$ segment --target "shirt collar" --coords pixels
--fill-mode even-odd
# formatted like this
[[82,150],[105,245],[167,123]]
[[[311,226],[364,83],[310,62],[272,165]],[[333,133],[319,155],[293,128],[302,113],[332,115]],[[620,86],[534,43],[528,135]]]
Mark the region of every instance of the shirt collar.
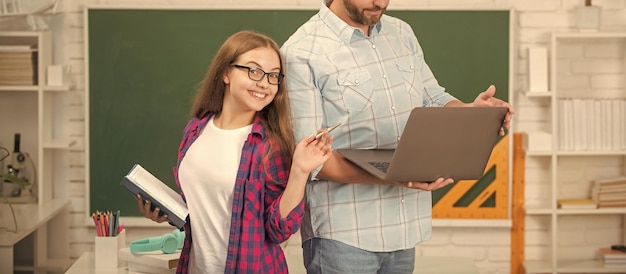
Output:
[[[360,38],[366,38],[365,33],[363,33],[361,29],[349,25],[335,14],[323,3],[319,13],[320,20],[326,24],[328,28],[338,36],[340,40],[347,44],[351,42]],[[371,28],[370,37],[379,34],[382,27],[382,18],[379,22]]]
[[262,138],[263,139],[265,139],[266,136],[265,131],[262,125],[261,119],[261,115],[263,115],[259,112],[257,112],[254,119],[253,124],[251,131],[253,133],[259,134]]

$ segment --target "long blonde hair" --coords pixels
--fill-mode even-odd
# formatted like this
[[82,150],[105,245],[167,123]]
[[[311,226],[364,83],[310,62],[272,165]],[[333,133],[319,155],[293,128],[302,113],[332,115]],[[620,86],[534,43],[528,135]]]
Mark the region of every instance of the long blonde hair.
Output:
[[[251,31],[241,31],[232,35],[221,45],[213,59],[204,78],[196,92],[190,115],[198,118],[202,118],[209,113],[218,114],[222,111],[223,101],[226,89],[226,85],[223,80],[224,75],[231,69],[231,64],[236,61],[239,56],[251,50],[264,47],[274,50],[279,57],[282,71],[284,63],[277,43],[268,36]],[[269,138],[270,152],[275,152],[279,149],[291,161],[295,147],[295,138],[293,133],[290,104],[284,79],[278,86],[278,91],[273,101],[259,112],[264,127]]]

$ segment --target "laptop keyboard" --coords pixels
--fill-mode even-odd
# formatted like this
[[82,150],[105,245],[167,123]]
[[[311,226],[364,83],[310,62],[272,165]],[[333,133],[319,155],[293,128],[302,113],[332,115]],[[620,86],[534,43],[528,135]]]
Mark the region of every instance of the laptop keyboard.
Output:
[[388,169],[390,162],[368,162],[368,163],[384,173],[386,173]]

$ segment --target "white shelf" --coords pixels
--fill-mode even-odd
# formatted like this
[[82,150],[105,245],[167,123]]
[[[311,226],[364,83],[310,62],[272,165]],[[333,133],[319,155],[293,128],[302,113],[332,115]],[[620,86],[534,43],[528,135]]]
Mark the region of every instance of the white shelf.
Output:
[[44,141],[43,146],[44,149],[67,149],[72,145],[76,143],[75,141],[65,140],[46,140],[48,141]]
[[557,272],[560,273],[622,273],[626,272],[626,267],[605,267],[601,261],[597,260],[568,260],[564,261],[560,261],[556,264],[558,265]]
[[554,35],[553,36],[558,39],[568,38],[575,39],[579,39],[602,38],[626,38],[626,32],[556,32],[552,34]]
[[528,215],[550,215],[553,213],[557,215],[599,215],[622,214],[626,214],[626,207],[603,208],[591,209],[553,209],[548,206],[527,206],[525,209],[525,213]]
[[557,209],[556,212],[559,215],[588,215],[611,214],[626,214],[626,207],[618,207],[614,208],[608,208],[586,209]]
[[37,92],[39,89],[39,87],[35,85],[29,86],[4,86],[0,85],[0,91],[22,92]]
[[[565,151],[561,150],[554,153],[554,155],[559,156],[626,156],[626,150],[610,150],[588,151]],[[526,156],[552,156],[553,152],[551,151],[526,151]]]
[[65,92],[71,90],[71,86],[43,86],[43,91],[52,92]]
[[552,151],[527,151],[524,153],[528,156],[552,156]]
[[[581,125],[569,119],[582,119],[583,115],[577,116],[563,114],[562,107],[569,111],[572,106],[564,104],[559,100],[551,100],[546,124],[549,128],[543,130],[551,133],[553,149],[543,151],[526,151],[527,157],[545,157],[540,160],[545,166],[544,173],[549,185],[545,186],[546,198],[540,205],[525,207],[526,218],[537,218],[542,220],[535,229],[546,233],[546,238],[543,245],[534,244],[532,250],[543,255],[544,261],[524,261],[526,273],[626,273],[626,267],[620,269],[613,267],[605,268],[602,263],[591,256],[594,247],[588,249],[589,257],[577,260],[576,255],[558,252],[568,248],[566,236],[561,233],[567,226],[562,223],[569,215],[586,222],[590,216],[607,215],[622,215],[622,219],[626,219],[626,208],[570,209],[558,209],[556,205],[559,197],[566,197],[575,193],[582,196],[584,192],[589,195],[589,183],[596,176],[602,176],[604,170],[587,164],[597,160],[597,156],[606,157],[601,162],[607,166],[606,173],[626,173],[626,150],[566,150],[560,149],[558,141],[565,136],[569,138],[568,134],[579,133],[571,129],[581,129]],[[585,64],[594,62],[596,57],[584,54],[573,56],[561,54],[560,50],[574,48],[583,53],[589,46],[600,47],[604,43],[621,48],[626,46],[626,32],[556,32],[551,35],[550,45],[549,92],[539,93],[526,92],[525,95],[530,98],[559,98],[582,99],[586,96],[593,98],[607,96],[603,94],[594,94],[591,86],[585,93],[579,91],[572,91],[560,82],[568,79],[561,76],[572,72],[575,68],[572,64],[576,62]],[[626,76],[626,57],[611,59],[621,69],[615,68],[612,73],[621,77]],[[603,72],[588,67],[586,71],[578,73],[580,77],[590,77]],[[609,94],[618,98],[626,97],[626,92],[622,89]],[[575,181],[567,188],[579,186],[581,189],[572,189],[566,190],[564,184]],[[603,242],[595,241],[587,246],[603,246]],[[573,161],[581,172],[571,172]],[[614,240],[623,242],[623,237]],[[567,157],[580,157],[580,159],[571,159]],[[584,122],[589,120],[575,120]],[[610,145],[615,146],[614,141]]]
[[[3,34],[5,34],[0,37],[0,43],[3,44],[7,42],[5,41],[9,40],[9,41],[16,37],[29,39],[33,40],[33,37],[36,37],[36,32],[32,31],[9,31],[7,32],[3,32]],[[8,44],[10,44],[11,43],[6,43]]]
[[[0,91],[30,91],[34,92],[39,91],[40,87],[39,85],[14,86],[0,85]],[[71,90],[71,86],[41,86],[41,89],[44,91],[53,92],[63,92]]]
[[551,98],[553,93],[550,91],[541,91],[543,92],[535,91],[527,91],[523,93],[528,97],[531,98]]
[[[5,102],[0,120],[0,128],[8,133],[21,133],[21,149],[31,157],[36,173],[37,198],[25,194],[12,200],[17,216],[18,232],[0,231],[0,273],[12,273],[16,270],[23,269],[32,272],[62,272],[70,266],[68,233],[69,225],[69,179],[66,173],[60,171],[63,162],[67,162],[69,156],[68,151],[73,142],[68,138],[67,129],[62,126],[67,117],[63,109],[66,105],[66,93],[72,89],[70,85],[60,86],[46,86],[46,70],[51,65],[60,63],[62,51],[53,51],[53,42],[59,42],[51,37],[51,30],[44,31],[0,31],[0,45],[35,45],[34,57],[37,65],[33,67],[38,78],[35,85],[12,85],[0,86],[1,102]],[[0,227],[13,229],[13,221],[7,204],[0,204]],[[34,254],[34,261],[29,265],[13,266],[14,262],[30,262],[28,253]],[[6,145],[15,143],[4,134],[0,142]],[[33,243],[21,240],[27,237],[33,237]],[[19,252],[14,248],[15,244],[19,245]]]
[[[622,273],[626,272],[626,267],[604,267],[603,263],[598,260],[569,260],[565,261],[558,261],[557,266],[556,273]],[[549,273],[553,272],[551,262],[547,261],[525,261],[524,266],[527,273]]]
[[626,155],[626,150],[616,150],[612,151],[608,150],[603,150],[599,151],[558,151],[555,155],[562,156],[621,156]]

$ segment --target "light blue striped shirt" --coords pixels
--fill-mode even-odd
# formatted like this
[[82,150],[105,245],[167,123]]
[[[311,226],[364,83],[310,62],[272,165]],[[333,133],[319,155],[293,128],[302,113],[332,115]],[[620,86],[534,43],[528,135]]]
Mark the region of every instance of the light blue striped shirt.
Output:
[[[333,148],[358,148],[362,149],[385,148],[395,148],[410,112],[414,107],[431,106],[442,106],[455,99],[440,86],[425,62],[422,50],[410,26],[399,19],[384,15],[379,23],[372,27],[369,38],[360,29],[349,26],[322,4],[320,11],[304,24],[286,41],[281,50],[286,60],[286,79],[292,104],[297,141],[309,135],[317,129],[341,122],[340,126],[332,132],[334,139]],[[301,227],[304,240],[314,237],[333,239],[368,251],[392,251],[410,248],[431,237],[432,201],[431,192],[386,185],[348,184],[313,179],[307,186],[305,217]],[[312,174],[314,179],[320,169]]]

